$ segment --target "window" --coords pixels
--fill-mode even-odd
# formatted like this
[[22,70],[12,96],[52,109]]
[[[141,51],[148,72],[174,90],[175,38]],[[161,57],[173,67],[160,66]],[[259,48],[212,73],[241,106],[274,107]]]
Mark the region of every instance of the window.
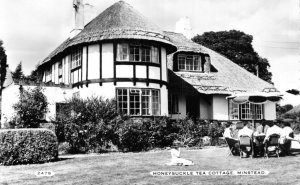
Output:
[[80,66],[81,66],[82,62],[82,50],[81,48],[76,50],[71,54],[71,69],[74,69]]
[[168,100],[169,106],[168,104],[169,110],[169,114],[178,114],[179,111],[178,106],[178,96],[173,94],[170,94],[169,92]]
[[121,114],[133,115],[138,116],[143,116],[160,115],[160,92],[159,90],[151,89],[135,89],[119,88],[121,89],[117,89],[117,100],[118,110],[119,110]]
[[196,71],[201,71],[201,57],[198,55],[184,55],[180,54],[182,55],[178,55],[178,68],[179,70]]
[[261,104],[255,104],[248,102],[241,104],[236,104],[231,101],[229,103],[229,108],[230,108],[229,112],[229,116],[231,120],[259,120],[263,119],[263,105]]
[[140,45],[129,44],[125,43],[120,43],[122,44],[118,44],[117,49],[117,60],[120,61],[140,62],[148,62],[159,63],[159,58],[158,49],[157,47]]

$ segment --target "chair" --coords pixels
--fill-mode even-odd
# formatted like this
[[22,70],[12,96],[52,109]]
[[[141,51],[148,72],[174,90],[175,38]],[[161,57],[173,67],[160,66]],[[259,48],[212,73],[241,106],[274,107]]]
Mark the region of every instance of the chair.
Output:
[[228,145],[229,149],[228,156],[232,155],[233,156],[236,149],[235,146],[235,142],[236,144],[235,140],[225,137],[226,144]]
[[249,151],[251,154],[251,158],[253,158],[254,154],[253,146],[253,142],[252,138],[246,135],[242,135],[241,137],[240,135],[239,141],[240,157],[241,158],[242,158],[243,152],[249,153],[248,152],[246,147],[250,147],[250,151]]
[[[280,135],[276,134],[271,134],[273,135],[270,135],[268,140],[265,143],[265,149],[264,156],[268,158],[269,156],[269,154],[275,153],[279,159],[279,152],[280,148],[279,143]],[[275,150],[273,151],[269,150],[269,147],[273,147],[271,146],[275,147]]]

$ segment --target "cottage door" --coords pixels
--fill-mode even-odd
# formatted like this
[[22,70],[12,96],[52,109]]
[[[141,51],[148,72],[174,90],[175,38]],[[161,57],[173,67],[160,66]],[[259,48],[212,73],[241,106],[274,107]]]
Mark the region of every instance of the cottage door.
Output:
[[195,96],[187,96],[186,105],[186,112],[190,117],[194,118],[198,118],[200,115],[200,110],[199,97]]

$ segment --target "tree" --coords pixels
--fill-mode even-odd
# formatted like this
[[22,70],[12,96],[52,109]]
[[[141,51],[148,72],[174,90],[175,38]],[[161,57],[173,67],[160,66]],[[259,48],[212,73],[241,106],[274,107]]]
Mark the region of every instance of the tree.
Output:
[[14,103],[13,107],[16,112],[15,123],[14,123],[16,127],[21,128],[38,128],[39,126],[40,121],[48,111],[48,104],[46,96],[43,93],[43,91],[41,87],[36,87],[32,89],[25,90],[21,85],[20,90],[19,100],[15,105]]
[[278,118],[283,117],[281,116],[294,108],[293,105],[289,104],[288,104],[281,106],[278,104],[276,104],[276,113]]
[[26,80],[27,79],[31,81],[37,82],[41,81],[41,76],[37,68],[37,65],[34,70],[31,71],[30,75],[26,76]]
[[1,87],[0,94],[1,96],[1,92],[2,88],[5,78],[6,74],[7,58],[4,47],[3,46],[3,42],[4,41],[0,40],[0,83]]
[[22,68],[22,62],[20,62],[17,66],[14,72],[12,72],[12,75],[13,79],[20,79],[24,78],[24,74]]
[[198,35],[192,38],[193,41],[209,48],[218,52],[234,62],[235,63],[244,68],[248,71],[256,75],[257,75],[257,66],[258,68],[258,76],[262,79],[266,81],[271,83],[272,73],[267,70],[270,66],[268,60],[259,56],[255,51],[252,45],[253,37],[240,31],[234,30],[229,31],[211,32],[206,32],[201,35]]

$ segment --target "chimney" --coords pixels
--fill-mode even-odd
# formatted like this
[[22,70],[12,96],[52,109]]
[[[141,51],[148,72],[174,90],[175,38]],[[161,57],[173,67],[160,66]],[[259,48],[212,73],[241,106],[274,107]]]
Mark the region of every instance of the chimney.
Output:
[[181,33],[186,37],[189,39],[193,38],[192,37],[192,29],[190,24],[190,20],[189,17],[183,17],[179,19],[176,23],[176,25],[175,32],[180,33]]
[[84,27],[84,5],[83,0],[73,0],[73,10],[75,17],[73,24],[73,29],[70,33],[70,38],[72,38],[78,34]]

